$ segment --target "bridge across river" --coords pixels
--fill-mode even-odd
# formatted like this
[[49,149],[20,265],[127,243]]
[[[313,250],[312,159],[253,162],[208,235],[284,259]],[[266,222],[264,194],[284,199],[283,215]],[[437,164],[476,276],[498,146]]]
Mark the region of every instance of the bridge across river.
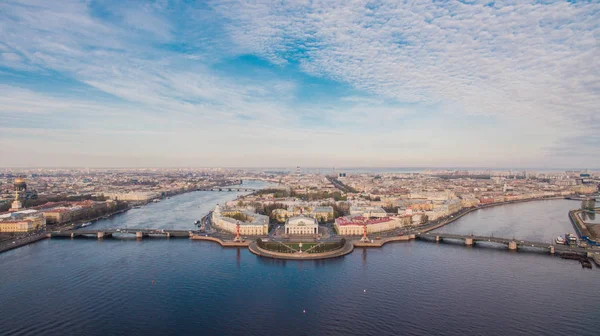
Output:
[[[532,248],[545,250],[552,254],[559,253],[568,253],[585,254],[593,250],[589,248],[579,247],[542,242],[520,240],[513,238],[506,238],[490,236],[481,236],[427,232],[403,237],[395,237],[398,238],[408,238],[403,240],[408,240],[416,238],[426,241],[436,242],[449,241],[461,241],[468,246],[472,246],[478,243],[493,243],[507,246],[509,250],[516,250],[520,248]],[[166,238],[177,237],[191,238],[200,235],[198,231],[188,230],[171,230],[149,229],[115,229],[83,230],[76,230],[56,231],[48,233],[46,237],[88,237],[92,236],[101,239],[111,237],[116,234],[133,235],[138,239],[145,237],[162,237]],[[357,242],[357,247],[381,246],[389,241],[398,239],[384,239],[385,241],[372,242],[373,244]]]
[[557,252],[586,253],[588,249],[581,247],[576,247],[568,245],[555,244],[546,242],[540,242],[520,240],[513,238],[505,238],[490,236],[477,236],[471,235],[451,234],[428,232],[416,235],[416,237],[422,240],[439,242],[445,240],[454,240],[463,241],[465,245],[470,246],[478,242],[488,243],[494,243],[507,245],[509,250],[516,250],[521,247],[545,249],[546,250],[553,254]]
[[197,190],[200,191],[208,191],[227,192],[253,192],[260,189],[256,188],[246,187],[214,187],[210,188],[201,188]]
[[55,231],[48,234],[49,237],[69,237],[71,238],[89,236],[95,236],[99,239],[110,237],[115,234],[135,235],[136,238],[140,238],[152,236],[169,238],[172,237],[191,237],[196,231],[184,230],[170,230],[148,229],[112,229],[90,230],[81,230],[77,230]]

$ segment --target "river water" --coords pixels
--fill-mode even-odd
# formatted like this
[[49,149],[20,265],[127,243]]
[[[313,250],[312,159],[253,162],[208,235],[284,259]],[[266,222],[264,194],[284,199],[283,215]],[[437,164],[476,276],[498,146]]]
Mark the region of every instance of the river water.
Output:
[[[116,239],[50,239],[0,254],[0,335],[155,335],[178,334],[203,335],[409,335],[548,335],[566,331],[578,335],[597,335],[600,318],[600,269],[582,269],[578,263],[539,253],[528,253],[416,241],[389,244],[380,249],[358,249],[345,257],[322,261],[283,261],[260,258],[243,249],[225,249],[214,243],[184,239],[145,239],[140,241]],[[573,230],[565,212],[580,205],[576,202],[557,200],[496,207],[472,213],[443,229],[448,232],[523,236],[527,239],[546,239]],[[108,227],[123,225],[130,227],[189,228],[216,203],[224,202],[236,195],[214,192],[198,192],[177,196],[93,225]]]
[[469,234],[507,238],[516,238],[523,240],[551,243],[557,236],[575,232],[568,216],[568,211],[581,207],[581,202],[577,201],[560,199],[561,200],[545,200],[508,204],[477,210],[459,219],[456,222],[433,231],[438,232],[458,234]]

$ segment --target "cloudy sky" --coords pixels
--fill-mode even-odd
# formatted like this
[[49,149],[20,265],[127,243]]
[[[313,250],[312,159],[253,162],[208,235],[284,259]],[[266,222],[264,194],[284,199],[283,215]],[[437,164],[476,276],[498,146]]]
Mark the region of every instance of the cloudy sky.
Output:
[[349,0],[313,1],[136,1],[0,0],[0,166],[267,166],[288,167],[299,166],[471,167],[600,167],[600,1],[357,1]]

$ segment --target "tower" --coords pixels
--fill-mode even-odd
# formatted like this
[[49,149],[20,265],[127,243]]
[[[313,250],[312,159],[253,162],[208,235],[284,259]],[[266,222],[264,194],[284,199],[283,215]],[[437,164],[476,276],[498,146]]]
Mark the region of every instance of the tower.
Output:
[[241,242],[240,233],[240,225],[238,222],[236,225],[236,237],[234,239],[235,242]]
[[21,195],[26,192],[27,186],[25,180],[21,178],[16,178],[14,183],[15,199],[12,204],[10,211],[18,211],[22,209],[23,207],[21,202],[20,201]]
[[370,240],[367,237],[367,227],[366,223],[364,223],[363,228],[363,237],[361,239],[362,242],[367,242]]

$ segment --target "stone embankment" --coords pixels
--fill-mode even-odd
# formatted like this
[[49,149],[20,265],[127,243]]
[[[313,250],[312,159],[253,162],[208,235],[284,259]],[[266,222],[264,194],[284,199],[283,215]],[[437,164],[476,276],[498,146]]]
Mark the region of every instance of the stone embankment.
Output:
[[250,241],[235,242],[233,241],[224,241],[218,238],[206,236],[198,235],[193,235],[189,238],[193,240],[198,240],[209,241],[217,243],[224,247],[247,247],[250,245]]
[[[587,226],[581,215],[586,210],[578,209],[569,211],[569,217],[578,235],[581,239],[585,241],[589,244],[593,246],[600,246],[600,237],[597,233],[598,231]],[[595,228],[597,224],[591,224],[591,226]],[[594,211],[600,212],[600,208],[598,208]]]
[[391,242],[400,241],[407,241],[412,240],[416,238],[416,234],[409,234],[411,235],[406,235],[393,237],[389,237],[380,239],[372,240],[365,242],[358,240],[352,241],[352,244],[356,247],[381,247],[387,243]]
[[254,254],[258,256],[278,259],[295,260],[315,260],[333,258],[340,257],[348,254],[352,252],[354,248],[352,242],[347,241],[345,245],[341,248],[334,251],[319,253],[283,253],[266,250],[259,247],[258,246],[255,241],[254,241],[249,244],[248,249]]
[[[41,233],[36,235],[5,242],[2,244],[0,244],[0,253],[19,247],[47,238],[47,234],[45,233]],[[14,245],[13,243],[14,240]]]

